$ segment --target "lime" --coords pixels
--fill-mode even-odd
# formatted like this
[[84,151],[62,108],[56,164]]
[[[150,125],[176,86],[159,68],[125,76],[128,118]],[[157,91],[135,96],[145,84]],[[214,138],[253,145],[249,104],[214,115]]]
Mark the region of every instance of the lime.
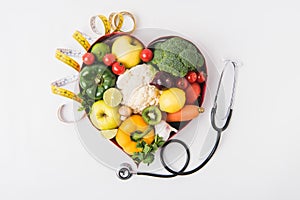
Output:
[[118,106],[121,103],[122,99],[122,95],[120,91],[118,89],[114,88],[111,88],[109,89],[104,92],[103,99],[105,103],[109,106],[114,107]]
[[118,129],[112,129],[108,130],[104,130],[100,131],[100,132],[104,138],[109,139],[111,139],[115,137],[117,133]]

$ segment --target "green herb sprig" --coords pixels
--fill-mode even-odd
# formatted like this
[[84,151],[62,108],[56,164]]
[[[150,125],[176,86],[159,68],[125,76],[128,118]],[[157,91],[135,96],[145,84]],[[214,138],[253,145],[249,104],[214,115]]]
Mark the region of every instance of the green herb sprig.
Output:
[[79,97],[83,100],[81,104],[81,107],[78,108],[78,111],[82,111],[86,110],[88,114],[90,114],[92,106],[95,101],[95,100],[89,98],[86,94],[85,90],[82,91],[82,92],[78,94],[78,98]]
[[159,147],[164,146],[162,145],[166,142],[162,139],[164,138],[156,134],[155,137],[154,142],[151,144],[150,145],[146,143],[146,142],[142,140],[138,141],[136,147],[138,148],[142,148],[142,151],[140,152],[136,152],[132,155],[132,159],[138,164],[142,162],[143,163],[148,165],[152,163],[154,160],[154,154],[158,149]]

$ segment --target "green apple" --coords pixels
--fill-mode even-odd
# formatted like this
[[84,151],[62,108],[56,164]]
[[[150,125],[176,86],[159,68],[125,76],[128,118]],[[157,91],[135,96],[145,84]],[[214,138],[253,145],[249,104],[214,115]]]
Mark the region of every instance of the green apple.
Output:
[[105,103],[103,100],[99,100],[92,105],[92,110],[90,114],[90,118],[93,125],[97,128],[101,130],[107,130],[116,128],[120,125],[121,121],[119,112],[118,111],[119,107],[111,107],[106,104]]
[[112,46],[112,52],[116,57],[118,61],[119,62],[123,64],[126,68],[130,68],[135,66],[140,63],[140,52],[141,52],[143,48],[143,44],[136,39],[132,37],[127,35],[123,35],[123,36],[118,37],[114,42]]
[[103,57],[107,54],[110,53],[110,48],[107,44],[103,43],[100,43],[102,42],[96,44],[92,47],[91,52],[96,56],[97,60],[97,61],[102,62]]

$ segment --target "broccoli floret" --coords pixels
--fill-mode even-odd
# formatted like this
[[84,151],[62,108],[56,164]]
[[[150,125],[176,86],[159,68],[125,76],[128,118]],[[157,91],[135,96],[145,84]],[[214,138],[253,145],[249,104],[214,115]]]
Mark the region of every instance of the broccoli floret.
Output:
[[164,52],[160,49],[155,49],[154,51],[154,55],[152,61],[152,63],[157,64],[161,62],[163,58],[164,54],[163,55]]
[[164,56],[161,62],[157,64],[159,70],[167,72],[175,76],[182,77],[186,75],[188,71],[189,70],[185,67],[184,66],[179,57],[178,57],[174,54],[169,52],[165,52]]
[[194,70],[199,68],[203,65],[204,61],[203,57],[198,51],[196,47],[190,42],[186,40],[179,37],[174,37],[169,39],[168,39],[155,45],[154,56],[152,60],[152,63],[157,65],[160,70],[168,72],[176,76],[182,77],[186,75],[188,71]]
[[187,41],[184,40],[178,37],[174,37],[170,39],[169,39],[162,43],[161,42],[160,48],[165,51],[167,51],[173,53],[177,55],[189,46],[187,42]]
[[186,49],[180,53],[179,56],[180,57],[183,64],[190,70],[196,70],[198,66],[202,66],[204,62],[203,57],[196,51],[190,49]]

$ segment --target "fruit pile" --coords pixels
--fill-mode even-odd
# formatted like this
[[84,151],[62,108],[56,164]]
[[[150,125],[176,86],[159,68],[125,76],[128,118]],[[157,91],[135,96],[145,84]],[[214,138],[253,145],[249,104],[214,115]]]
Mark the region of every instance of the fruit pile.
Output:
[[135,37],[122,33],[113,33],[99,38],[82,57],[83,63],[80,73],[80,91],[78,95],[83,100],[81,109],[88,113],[89,118],[94,127],[98,129],[103,136],[113,142],[121,148],[137,163],[150,164],[154,159],[154,153],[167,140],[204,110],[200,107],[203,101],[205,90],[207,74],[204,57],[194,44],[182,38],[176,36],[160,38],[154,41],[145,47],[142,42]]

